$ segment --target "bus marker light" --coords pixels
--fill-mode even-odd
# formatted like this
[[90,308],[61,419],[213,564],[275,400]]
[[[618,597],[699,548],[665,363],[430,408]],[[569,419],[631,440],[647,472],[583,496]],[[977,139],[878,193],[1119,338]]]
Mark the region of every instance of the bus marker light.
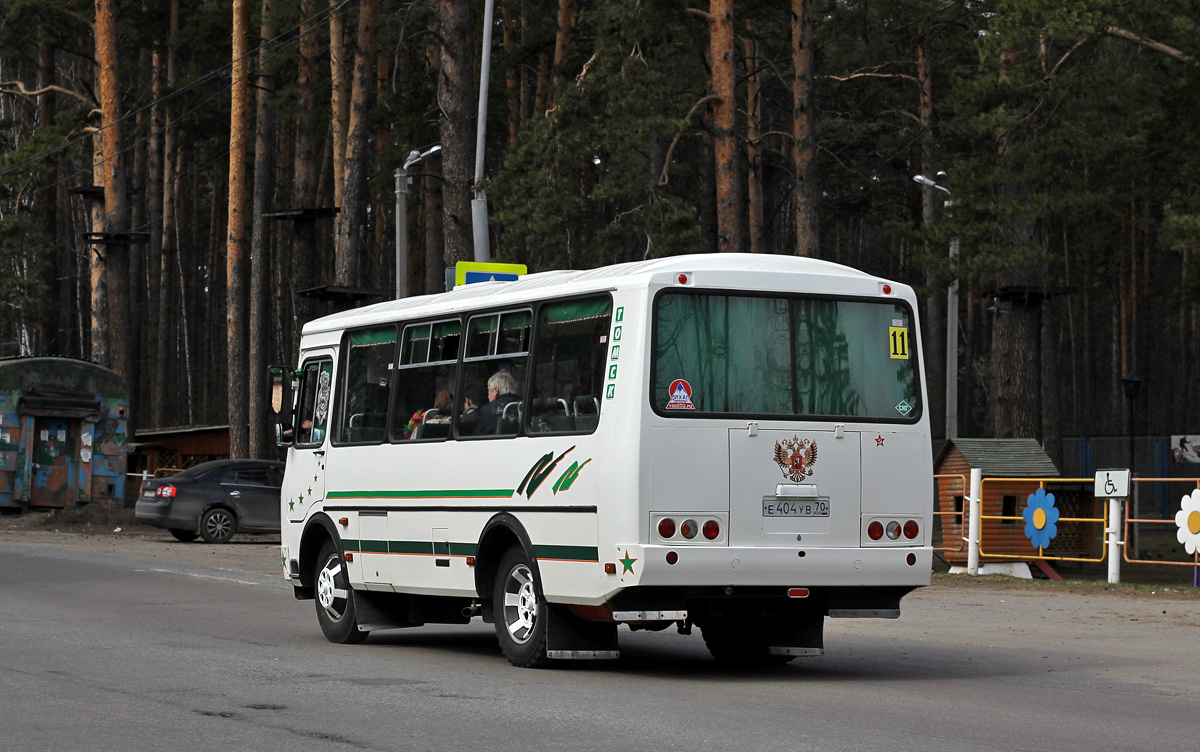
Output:
[[344,560],[347,562],[353,562],[354,558],[353,553],[345,553],[344,556]]
[[348,526],[348,518],[339,518],[338,523],[343,526]]
[[910,520],[905,523],[903,530],[905,537],[911,540],[917,537],[919,533],[919,524],[914,520]]
[[698,531],[698,525],[695,520],[689,519],[682,522],[680,526],[680,534],[686,539],[694,539]]
[[466,565],[469,566],[474,566],[475,564],[475,557],[473,556],[467,556],[466,559]]
[[705,522],[702,529],[702,532],[705,538],[709,540],[715,540],[720,534],[720,530],[719,523],[715,520],[710,519]]
[[882,287],[882,292],[885,294],[891,294],[892,289],[890,285],[885,283]]
[[678,277],[679,284],[687,284],[688,278],[686,274],[682,273]]
[[678,556],[677,552],[673,551],[669,551],[666,555],[666,562],[670,565],[675,565],[678,561]]
[[872,521],[868,527],[867,532],[868,536],[873,540],[880,540],[884,533],[883,525],[877,521]]
[[658,532],[661,537],[665,539],[671,538],[675,534],[676,528],[674,520],[669,518],[663,518],[658,525]]
[[610,562],[604,564],[604,570],[606,574],[616,574],[616,567],[615,563]]
[[790,588],[787,592],[788,598],[807,598],[811,591],[807,588]]
[[909,553],[906,558],[907,563],[911,566],[915,565],[917,558],[914,553]]

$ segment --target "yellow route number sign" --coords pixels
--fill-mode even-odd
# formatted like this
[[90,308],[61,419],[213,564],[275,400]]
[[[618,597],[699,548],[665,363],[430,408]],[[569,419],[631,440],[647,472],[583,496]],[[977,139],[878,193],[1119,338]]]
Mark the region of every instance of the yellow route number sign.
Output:
[[901,327],[893,326],[889,328],[890,356],[893,359],[909,359],[909,335],[907,327]]

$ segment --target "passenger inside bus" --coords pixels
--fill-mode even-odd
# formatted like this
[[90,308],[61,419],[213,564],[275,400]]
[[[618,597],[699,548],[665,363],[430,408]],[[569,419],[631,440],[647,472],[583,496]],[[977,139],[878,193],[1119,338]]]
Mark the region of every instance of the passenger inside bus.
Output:
[[[520,399],[516,393],[518,389],[516,381],[508,371],[497,371],[487,382],[488,402],[478,410],[479,419],[475,426],[474,435],[486,435],[495,433],[502,418],[519,420],[519,405]],[[517,404],[517,408],[509,408],[513,403]]]

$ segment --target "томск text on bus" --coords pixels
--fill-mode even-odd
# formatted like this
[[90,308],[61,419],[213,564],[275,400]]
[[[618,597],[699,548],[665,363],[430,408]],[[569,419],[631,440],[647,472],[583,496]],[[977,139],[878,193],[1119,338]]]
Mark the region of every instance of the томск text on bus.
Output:
[[825,617],[896,618],[902,596],[930,581],[933,485],[915,299],[913,289],[833,263],[784,256],[719,254],[674,257],[583,271],[553,271],[368,306],[305,324],[298,365],[270,369],[279,443],[288,447],[282,498],[282,566],[299,599],[314,598],[320,628],[335,643],[357,642],[376,630],[481,619],[494,624],[502,652],[516,666],[541,666],[554,659],[617,658],[619,629],[699,628],[712,655],[722,663],[767,664],[822,654]]

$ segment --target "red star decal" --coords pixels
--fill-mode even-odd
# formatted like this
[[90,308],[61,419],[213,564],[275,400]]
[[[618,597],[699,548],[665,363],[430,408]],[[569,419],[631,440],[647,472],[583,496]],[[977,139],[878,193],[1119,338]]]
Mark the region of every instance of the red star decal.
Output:
[[876,443],[877,447],[884,447],[885,439],[879,434],[876,439]]

